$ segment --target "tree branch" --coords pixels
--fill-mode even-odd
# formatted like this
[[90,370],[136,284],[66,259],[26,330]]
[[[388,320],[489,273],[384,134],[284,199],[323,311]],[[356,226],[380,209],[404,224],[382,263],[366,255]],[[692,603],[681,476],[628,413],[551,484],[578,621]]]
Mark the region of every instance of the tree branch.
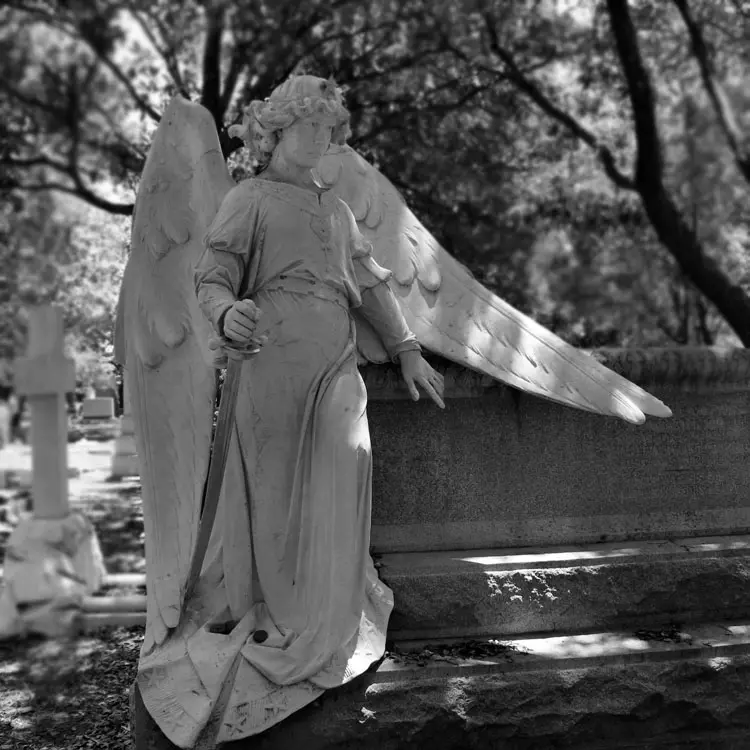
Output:
[[233,51],[228,71],[223,83],[219,103],[219,108],[222,119],[224,118],[233,98],[241,73],[247,64],[245,54],[245,44],[238,44]]
[[642,59],[638,44],[637,33],[628,9],[628,0],[607,0],[611,28],[626,81],[633,114],[637,146],[635,180],[640,190],[649,189],[654,190],[663,188],[663,164],[655,110],[655,100],[649,76]]
[[88,39],[80,26],[72,22],[68,22],[59,14],[48,12],[38,7],[24,3],[14,3],[14,8],[18,11],[35,17],[55,31],[61,32],[70,38],[86,45],[94,55],[115,77],[125,88],[137,106],[149,117],[156,122],[160,122],[160,117],[157,111],[151,107],[147,101],[139,95],[129,78],[113,60],[103,53],[93,41]]
[[77,37],[85,42],[97,58],[115,77],[124,87],[136,105],[151,119],[157,123],[160,121],[160,114],[138,93],[130,79],[114,61],[100,51],[95,44],[86,39],[82,34]]
[[698,63],[703,84],[738,167],[746,181],[750,183],[750,154],[744,152],[737,122],[728,100],[715,77],[708,50],[700,26],[692,15],[687,0],[673,0],[687,28],[694,57]]
[[47,181],[36,183],[22,183],[14,181],[9,187],[23,191],[32,192],[58,191],[75,196],[88,202],[96,207],[113,214],[127,216],[132,215],[134,206],[130,204],[115,203],[102,198],[84,187],[84,193],[78,185],[74,186],[52,181]]
[[190,98],[179,68],[179,64],[174,52],[174,48],[166,43],[167,35],[167,30],[164,25],[154,13],[148,13],[149,21],[157,27],[166,46],[162,47],[153,32],[150,25],[141,16],[135,4],[131,2],[128,7],[132,16],[138,23],[141,29],[153,48],[162,59],[174,81],[178,91],[186,99]]
[[[72,180],[73,186],[52,181],[24,184],[13,178],[7,179],[4,188],[15,188],[26,191],[56,190],[75,195],[96,207],[115,214],[124,215],[132,215],[133,208],[132,204],[119,204],[102,198],[86,185],[80,173],[78,162],[78,152],[80,141],[80,115],[77,97],[69,97],[67,107],[63,111],[63,120],[69,124],[71,137],[70,148],[67,155],[67,163],[44,155],[27,158],[16,158],[10,157],[3,159],[1,163],[11,168],[31,168],[38,166],[56,171]],[[73,68],[69,73],[73,76]]]
[[[452,102],[440,103],[434,103],[423,105],[412,105],[410,97],[379,102],[378,108],[386,111],[378,118],[378,124],[359,138],[349,141],[353,148],[360,142],[368,143],[373,141],[383,133],[393,129],[398,129],[405,121],[408,115],[419,115],[427,113],[446,113],[460,109],[472,99],[489,88],[488,86],[474,86],[466,91],[460,98]],[[392,104],[396,106],[393,111],[389,111]]]
[[684,274],[696,288],[713,303],[746,346],[750,346],[750,299],[739,280],[726,274],[719,261],[706,252],[700,240],[676,205],[664,185],[661,153],[653,92],[649,76],[642,61],[635,28],[630,15],[627,0],[607,0],[610,22],[624,74],[626,78],[633,112],[637,144],[636,186],[645,210],[659,240],[675,259]]
[[217,126],[221,125],[222,115],[220,111],[221,93],[221,42],[224,29],[225,9],[220,2],[206,8],[207,27],[203,53],[201,103],[213,116]]
[[63,163],[52,159],[43,155],[31,158],[18,158],[8,157],[0,159],[0,164],[12,168],[26,169],[37,166],[45,166],[50,167],[62,173],[67,173],[67,166]]
[[[634,190],[635,186],[633,179],[624,174],[617,166],[614,154],[609,148],[600,142],[596,135],[577,120],[559,107],[546,96],[535,82],[530,79],[518,66],[510,53],[502,47],[493,20],[489,14],[484,14],[484,20],[488,35],[490,51],[502,62],[505,71],[504,75],[519,90],[535,103],[544,113],[561,124],[572,134],[596,152],[605,172],[614,184],[623,189]],[[472,62],[464,52],[453,48],[467,63]],[[497,76],[500,72],[486,67],[485,71]]]
[[59,119],[64,119],[66,112],[63,108],[33,96],[24,93],[20,90],[10,85],[7,81],[0,77],[0,91],[5,91],[11,98],[32,109],[37,109]]

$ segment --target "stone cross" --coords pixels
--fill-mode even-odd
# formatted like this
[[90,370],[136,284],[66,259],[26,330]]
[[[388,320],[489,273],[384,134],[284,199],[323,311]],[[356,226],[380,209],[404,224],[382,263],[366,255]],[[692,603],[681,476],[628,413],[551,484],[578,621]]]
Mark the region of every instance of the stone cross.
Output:
[[92,524],[83,514],[70,510],[68,499],[66,392],[75,389],[74,363],[65,356],[63,349],[64,334],[62,311],[50,305],[29,310],[29,329],[27,356],[17,362],[15,373],[18,392],[27,396],[31,415],[32,472],[32,515],[23,517],[14,529],[7,543],[3,586],[0,590],[0,639],[33,632],[54,637],[68,633],[80,627],[80,614],[85,598],[100,588],[105,572],[100,547]]
[[33,512],[36,519],[61,519],[69,515],[68,494],[67,445],[68,423],[65,394],[75,389],[75,371],[73,361],[63,353],[64,332],[62,310],[52,306],[31,308],[29,316],[27,356],[16,363],[15,372],[16,389],[19,394],[27,396],[31,417],[32,481]]

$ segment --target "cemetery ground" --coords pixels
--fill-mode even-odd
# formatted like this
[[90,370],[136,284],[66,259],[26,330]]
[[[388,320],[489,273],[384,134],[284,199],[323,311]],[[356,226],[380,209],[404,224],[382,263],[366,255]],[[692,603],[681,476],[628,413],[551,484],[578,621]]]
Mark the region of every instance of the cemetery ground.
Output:
[[[67,641],[47,641],[40,639],[0,641],[0,750],[80,750],[94,748],[124,748],[130,745],[128,691],[134,679],[143,627],[102,629]],[[134,481],[108,482],[114,447],[114,441],[101,442],[85,440],[69,445],[70,487],[70,509],[83,511],[95,525],[108,573],[143,573],[145,566],[143,555],[143,524],[138,483]],[[0,569],[6,541],[19,512],[26,507],[29,498],[27,489],[12,488],[0,489]],[[29,446],[14,444],[0,451],[3,467],[19,478],[32,467]]]

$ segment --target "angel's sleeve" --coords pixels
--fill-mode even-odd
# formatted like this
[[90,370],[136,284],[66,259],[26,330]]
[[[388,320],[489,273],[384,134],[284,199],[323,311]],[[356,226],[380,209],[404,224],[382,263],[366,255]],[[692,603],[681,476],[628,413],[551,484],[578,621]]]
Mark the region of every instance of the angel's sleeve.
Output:
[[254,246],[258,213],[257,202],[243,185],[238,185],[227,194],[204,238],[204,252],[196,267],[194,277],[195,287],[200,307],[219,335],[223,335],[223,319],[230,307],[239,297],[244,276],[251,253],[258,250]]
[[351,255],[357,283],[361,298],[361,304],[357,311],[366,319],[378,334],[386,350],[393,361],[398,361],[398,356],[403,352],[412,350],[421,351],[417,338],[410,330],[403,315],[400,305],[388,283],[392,275],[391,271],[379,265],[372,256],[372,244],[363,237],[358,228],[354,217],[349,207],[345,206],[349,226]]

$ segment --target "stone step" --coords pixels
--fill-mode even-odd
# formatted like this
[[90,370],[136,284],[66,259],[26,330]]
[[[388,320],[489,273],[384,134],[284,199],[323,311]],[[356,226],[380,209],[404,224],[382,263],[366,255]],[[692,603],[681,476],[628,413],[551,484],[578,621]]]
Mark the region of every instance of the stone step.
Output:
[[[515,638],[473,644],[476,650],[489,652],[467,657],[466,646],[452,640],[400,643],[378,666],[346,686],[325,693],[319,700],[263,734],[263,748],[329,750],[346,746],[367,750],[416,750],[480,748],[575,748],[579,750],[654,750],[658,749],[743,750],[748,747],[750,716],[750,622],[718,623],[660,633],[604,632],[553,637]],[[136,695],[132,704],[137,748],[170,748]],[[255,737],[226,744],[226,750],[250,750],[259,747]]]
[[643,628],[670,622],[687,623],[750,619],[750,535],[727,536],[571,546],[446,552],[384,554],[377,560],[381,577],[394,590],[396,606],[389,625],[393,640],[403,640],[598,631]]
[[469,677],[492,673],[558,670],[630,665],[683,660],[716,660],[717,665],[741,656],[750,656],[750,621],[701,623],[680,627],[668,627],[655,630],[613,631],[495,639],[486,638],[470,640],[460,638],[400,641],[393,643],[388,656],[371,677],[375,683],[409,678],[429,679],[432,674],[444,677]]

